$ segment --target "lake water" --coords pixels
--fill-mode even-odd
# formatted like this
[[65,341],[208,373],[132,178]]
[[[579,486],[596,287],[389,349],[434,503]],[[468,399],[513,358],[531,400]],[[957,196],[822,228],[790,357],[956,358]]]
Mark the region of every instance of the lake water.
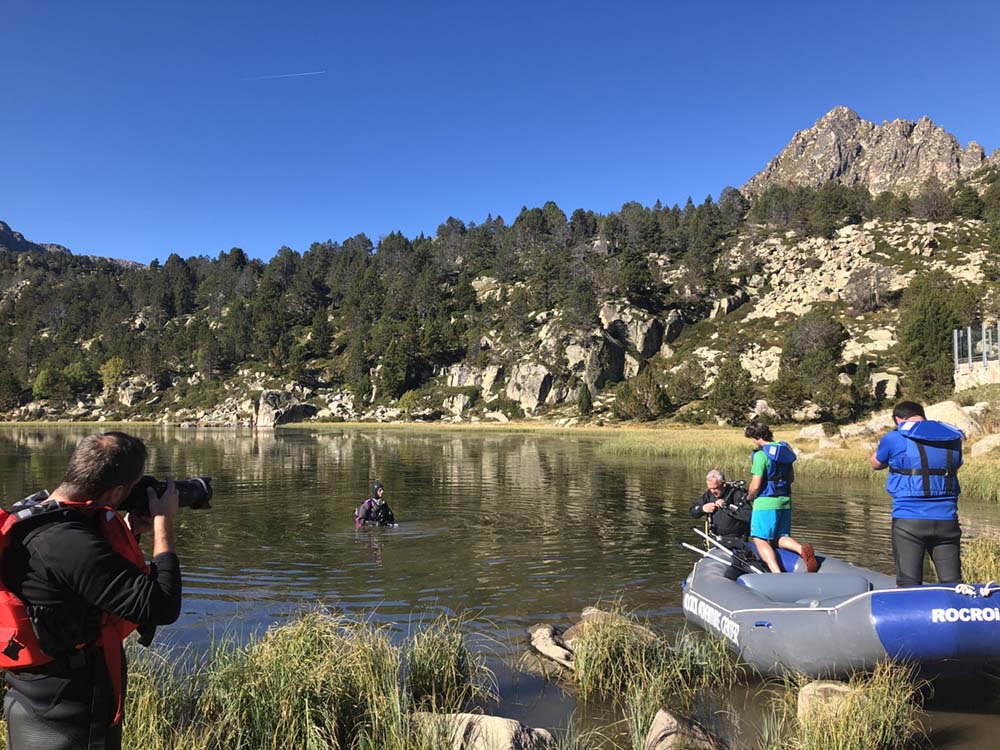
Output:
[[[617,598],[643,618],[665,627],[681,624],[680,586],[695,558],[679,544],[694,541],[687,507],[704,489],[704,472],[665,460],[611,457],[601,451],[602,436],[572,433],[394,429],[284,430],[273,432],[184,430],[135,427],[150,447],[150,474],[212,475],[215,492],[212,510],[179,512],[176,537],[184,571],[185,598],[181,620],[157,636],[166,643],[202,645],[226,630],[257,632],[309,605],[324,604],[395,627],[400,633],[443,612],[466,614],[470,633],[498,642],[491,647],[498,657],[523,648],[525,629],[538,621],[569,625],[584,607]],[[794,536],[822,550],[891,574],[889,498],[873,483],[811,481],[804,466],[795,481]],[[72,447],[91,430],[85,427],[33,427],[20,425],[0,429],[0,488],[8,502],[58,483]],[[935,746],[957,750],[991,745],[1000,729],[997,700],[939,691],[931,708]],[[497,712],[539,726],[566,726],[573,702],[529,677],[514,682],[499,657],[490,663],[499,672],[503,702]],[[368,494],[375,479],[383,483],[400,528],[355,532],[352,511]],[[965,505],[962,519],[967,535],[1000,530],[1000,508]]]

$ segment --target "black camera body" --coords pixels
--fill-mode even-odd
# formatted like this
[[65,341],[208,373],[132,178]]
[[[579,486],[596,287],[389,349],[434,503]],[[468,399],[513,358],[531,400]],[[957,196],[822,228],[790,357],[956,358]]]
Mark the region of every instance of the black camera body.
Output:
[[[210,503],[213,493],[211,485],[212,478],[205,476],[190,478],[186,480],[175,480],[174,484],[178,495],[179,506],[195,509],[206,509],[211,507]],[[163,494],[167,486],[167,481],[159,480],[152,476],[146,475],[138,482],[129,495],[119,506],[120,510],[131,512],[143,516],[149,516],[149,500],[147,492],[147,488],[153,488],[158,496]]]

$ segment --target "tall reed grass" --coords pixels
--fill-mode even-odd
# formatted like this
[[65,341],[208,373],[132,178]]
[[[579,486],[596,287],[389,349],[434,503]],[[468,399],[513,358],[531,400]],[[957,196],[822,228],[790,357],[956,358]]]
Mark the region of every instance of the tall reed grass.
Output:
[[585,702],[599,700],[606,701],[624,710],[630,746],[641,750],[655,715],[662,707],[696,715],[700,708],[708,704],[712,696],[731,689],[744,674],[744,669],[720,640],[699,631],[683,630],[670,639],[657,636],[619,608],[611,617],[589,622],[573,644],[577,698]]
[[1000,539],[986,536],[981,536],[967,541],[963,540],[961,556],[963,580],[972,583],[1000,582]]
[[462,633],[465,621],[442,615],[427,627],[415,633],[404,646],[404,656],[406,667],[406,685],[409,699],[413,706],[422,710],[443,712],[456,711],[473,703],[497,700],[497,690],[494,677],[481,660],[471,652]]
[[[393,644],[388,629],[313,610],[246,642],[225,637],[198,660],[185,652],[164,653],[128,648],[130,662],[124,738],[125,750],[275,750],[294,747],[306,750],[441,750],[452,747],[452,736],[439,725],[412,721],[413,710],[459,711],[475,700],[481,702],[496,697],[495,679],[482,660],[465,646],[460,619],[442,617],[400,645]],[[402,678],[402,664],[409,668],[406,684]]]

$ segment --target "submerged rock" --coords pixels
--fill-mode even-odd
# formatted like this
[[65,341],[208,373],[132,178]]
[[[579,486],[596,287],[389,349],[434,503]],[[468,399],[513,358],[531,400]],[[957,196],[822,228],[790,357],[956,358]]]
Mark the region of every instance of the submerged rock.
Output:
[[797,715],[800,722],[806,721],[810,716],[820,712],[837,713],[852,692],[852,688],[844,682],[829,680],[820,680],[808,683],[800,689],[797,701]]
[[573,653],[567,647],[552,625],[539,624],[528,629],[531,636],[532,647],[541,655],[571,670],[573,669]]
[[557,750],[557,744],[552,734],[546,730],[531,728],[511,719],[470,713],[436,714],[416,711],[411,717],[427,738],[435,741],[434,747],[449,747],[453,750]]
[[643,750],[725,750],[726,746],[724,742],[696,721],[676,715],[665,709],[657,711],[643,745]]

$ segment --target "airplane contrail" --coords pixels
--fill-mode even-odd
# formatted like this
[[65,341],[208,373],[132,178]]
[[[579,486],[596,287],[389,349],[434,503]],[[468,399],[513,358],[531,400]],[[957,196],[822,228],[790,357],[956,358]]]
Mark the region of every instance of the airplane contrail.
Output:
[[250,77],[243,80],[266,80],[299,77],[322,75],[327,73],[326,69],[317,71],[301,72],[283,74],[267,75]]

